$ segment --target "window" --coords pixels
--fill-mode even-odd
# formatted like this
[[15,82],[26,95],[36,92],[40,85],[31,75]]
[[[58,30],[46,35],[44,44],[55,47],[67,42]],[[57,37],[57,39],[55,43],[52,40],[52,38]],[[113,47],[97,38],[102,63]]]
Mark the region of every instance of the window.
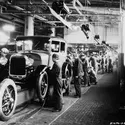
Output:
[[24,49],[25,50],[37,50],[41,51],[39,50],[45,51],[49,51],[50,43],[49,39],[51,38],[45,37],[23,37],[25,38],[20,38],[22,39],[18,38],[17,44],[16,44],[18,48],[18,51],[20,51]]
[[65,52],[65,43],[61,42],[61,52]]
[[49,38],[43,37],[39,38],[37,38],[33,39],[33,50],[38,50],[49,51],[49,44],[50,46],[49,42]]
[[44,49],[45,51],[49,51],[50,44],[48,43],[44,43]]
[[57,41],[52,41],[51,50],[53,52],[59,52],[59,42]]
[[17,41],[16,45],[17,47],[17,51],[23,51],[23,41]]

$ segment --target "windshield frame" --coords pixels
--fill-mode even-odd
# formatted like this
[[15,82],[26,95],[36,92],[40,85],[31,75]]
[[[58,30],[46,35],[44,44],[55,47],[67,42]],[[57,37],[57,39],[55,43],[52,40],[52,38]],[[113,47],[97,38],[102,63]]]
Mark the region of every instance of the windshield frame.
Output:
[[[50,52],[51,46],[51,38],[49,37],[24,37],[26,36],[22,37],[21,36],[21,40],[19,37],[16,41],[16,48],[17,52],[33,51],[39,51]],[[31,41],[32,43],[32,47],[30,49],[26,49],[26,44],[28,43],[24,43],[27,41]],[[20,41],[21,43],[20,47],[22,47],[22,49],[19,49],[19,45],[18,44]],[[42,45],[43,46],[38,46],[38,45]],[[47,45],[44,44],[47,43]],[[35,43],[37,44],[34,44]]]

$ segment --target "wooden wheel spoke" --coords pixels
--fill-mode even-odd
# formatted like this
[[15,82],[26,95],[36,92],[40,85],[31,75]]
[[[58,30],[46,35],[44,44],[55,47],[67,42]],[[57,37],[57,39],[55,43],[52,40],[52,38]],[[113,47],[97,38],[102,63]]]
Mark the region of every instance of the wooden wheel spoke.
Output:
[[2,107],[3,108],[9,104],[7,102],[3,104]]
[[7,86],[6,90],[8,97],[11,97],[11,95],[8,87]]

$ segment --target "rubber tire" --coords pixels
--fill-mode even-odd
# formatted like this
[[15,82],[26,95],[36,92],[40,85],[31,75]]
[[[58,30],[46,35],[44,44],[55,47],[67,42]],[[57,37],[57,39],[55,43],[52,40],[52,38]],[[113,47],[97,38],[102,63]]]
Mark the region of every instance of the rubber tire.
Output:
[[[40,74],[37,79],[36,87],[37,95],[42,106],[44,106],[46,98],[46,97],[48,90],[48,76],[46,72],[45,72],[41,74]],[[43,95],[41,95],[41,91],[42,79],[44,78],[44,76],[47,84],[47,86],[45,92],[45,94]]]
[[[0,118],[2,121],[6,121],[10,119],[12,116],[15,110],[17,102],[17,89],[15,84],[14,81],[8,78],[4,79],[0,84]],[[5,90],[8,86],[12,86],[14,90],[15,96],[15,100],[13,108],[10,114],[6,116],[3,112],[2,109],[2,100]]]
[[[62,67],[62,70],[64,70],[64,71],[62,71],[64,73],[63,76],[64,78],[66,78],[65,85],[64,85],[65,87],[64,86],[66,93],[69,93],[69,90],[70,88],[69,88],[69,84],[71,84],[71,81],[73,81],[71,80],[72,79],[72,69],[71,70],[69,69],[69,64],[67,64],[65,65],[65,64],[63,64],[64,67]],[[67,72],[70,73],[71,75],[70,77],[67,77],[67,75],[66,75],[66,67],[68,71]],[[70,82],[67,84],[67,82]],[[70,71],[69,70],[70,70]]]

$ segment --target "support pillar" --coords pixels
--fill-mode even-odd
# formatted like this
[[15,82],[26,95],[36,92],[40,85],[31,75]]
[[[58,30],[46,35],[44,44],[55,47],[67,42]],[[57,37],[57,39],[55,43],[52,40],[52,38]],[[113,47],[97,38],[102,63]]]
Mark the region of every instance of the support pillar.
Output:
[[103,40],[107,42],[107,26],[104,26],[103,29]]
[[118,83],[119,81],[119,84],[121,79],[125,79],[124,69],[125,71],[124,67],[125,69],[125,10],[122,10],[121,19],[121,21],[119,25],[119,31],[120,37],[119,48],[118,63]]
[[34,17],[30,16],[26,16],[25,19],[25,28],[24,35],[27,36],[33,36],[34,34]]

